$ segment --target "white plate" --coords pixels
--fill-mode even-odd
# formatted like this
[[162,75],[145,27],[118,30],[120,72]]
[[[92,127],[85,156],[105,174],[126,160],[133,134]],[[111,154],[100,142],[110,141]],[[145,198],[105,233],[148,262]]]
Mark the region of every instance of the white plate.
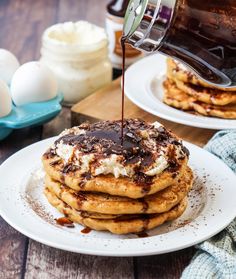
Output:
[[40,160],[42,154],[53,141],[56,138],[51,138],[31,145],[23,149],[12,156],[0,166],[0,176],[1,180],[0,195],[0,214],[9,224],[22,233],[31,238],[47,245],[69,251],[87,254],[115,256],[135,256],[159,254],[173,251],[185,248],[200,242],[210,237],[220,231],[230,223],[236,215],[235,199],[236,193],[236,176],[224,163],[214,156],[206,151],[189,143],[185,143],[191,153],[190,164],[194,171],[196,178],[193,189],[190,193],[188,207],[184,214],[174,222],[166,224],[149,232],[149,237],[143,238],[139,238],[133,234],[122,236],[113,235],[107,232],[99,232],[93,231],[88,234],[81,233],[82,226],[78,225],[74,228],[67,228],[56,225],[54,219],[61,216],[52,206],[48,204],[43,194],[43,173]]
[[212,129],[236,129],[236,120],[229,120],[195,115],[170,107],[162,102],[163,93],[162,82],[166,72],[166,57],[160,54],[156,54],[144,58],[131,66],[126,70],[125,92],[126,96],[135,104],[144,110],[152,114],[174,122],[196,127]]

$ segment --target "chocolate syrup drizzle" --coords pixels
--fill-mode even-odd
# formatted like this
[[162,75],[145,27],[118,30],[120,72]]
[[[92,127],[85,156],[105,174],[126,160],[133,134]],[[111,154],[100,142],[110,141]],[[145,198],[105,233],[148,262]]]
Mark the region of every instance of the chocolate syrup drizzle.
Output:
[[122,57],[122,113],[121,118],[122,122],[121,135],[121,143],[123,146],[123,140],[124,132],[123,134],[124,117],[124,93],[125,77],[125,45],[126,37],[124,35],[121,37],[121,41]]
[[[74,146],[84,153],[96,153],[97,158],[105,157],[112,154],[121,155],[124,157],[124,164],[128,165],[140,161],[141,163],[139,170],[152,164],[155,160],[152,154],[152,150],[148,149],[143,143],[142,138],[138,135],[137,130],[143,130],[151,127],[143,121],[139,120],[126,119],[123,124],[123,131],[124,135],[122,140],[120,136],[120,133],[122,129],[122,121],[105,121],[85,126],[86,131],[85,134],[76,135],[72,133],[65,135],[58,139],[55,143],[56,144],[62,141],[65,144]],[[137,174],[134,178],[142,184],[143,184],[148,182],[144,174]],[[74,167],[69,165],[64,167],[63,172],[69,171]],[[86,172],[86,179],[90,180],[90,174]],[[96,149],[99,145],[99,150]]]
[[[135,173],[133,179],[136,183],[142,186],[144,193],[148,193],[154,177],[145,175],[144,170],[155,162],[155,159],[152,148],[148,147],[140,134],[142,130],[151,130],[150,137],[159,147],[170,145],[180,145],[183,153],[183,158],[188,155],[188,150],[167,130],[163,127],[155,128],[150,124],[138,119],[123,119],[123,126],[121,121],[103,121],[92,124],[84,124],[79,127],[86,132],[82,134],[75,134],[72,132],[63,136],[56,141],[55,144],[62,142],[65,144],[73,146],[81,152],[85,154],[96,154],[95,163],[97,159],[105,158],[112,154],[122,155],[123,159],[120,163],[124,165],[134,164],[140,162],[135,169]],[[169,160],[169,171],[175,172],[178,171],[179,165],[178,161],[176,159],[175,149],[173,146],[173,150],[169,148],[169,152],[168,156]],[[72,163],[63,167],[62,177],[66,173],[74,170],[75,167],[80,168]],[[83,181],[91,179],[91,173],[85,173]],[[123,128],[123,140],[121,139],[120,134]]]
[[91,229],[89,227],[86,227],[80,231],[82,232],[80,233],[87,234],[91,232]]
[[75,227],[72,221],[66,217],[62,217],[55,219],[56,223],[61,226],[63,226],[69,228],[73,228]]

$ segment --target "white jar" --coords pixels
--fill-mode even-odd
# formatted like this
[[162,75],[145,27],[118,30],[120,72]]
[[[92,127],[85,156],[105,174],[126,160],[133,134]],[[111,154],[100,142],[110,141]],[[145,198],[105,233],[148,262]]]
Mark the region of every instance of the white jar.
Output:
[[64,102],[69,105],[71,105],[81,100],[100,88],[110,83],[112,79],[112,66],[108,56],[108,40],[104,29],[84,21],[79,21],[75,23],[70,22],[54,25],[45,30],[42,39],[41,57],[40,60],[48,66],[55,74],[58,80],[59,87],[59,91],[64,94]]

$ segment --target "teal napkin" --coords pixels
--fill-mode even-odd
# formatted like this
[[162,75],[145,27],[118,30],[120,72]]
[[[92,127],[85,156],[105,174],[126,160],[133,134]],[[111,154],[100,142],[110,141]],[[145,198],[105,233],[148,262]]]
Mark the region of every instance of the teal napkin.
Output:
[[[233,222],[225,229],[214,237],[196,246],[198,250],[188,267],[184,271],[180,279],[236,279],[236,217]],[[236,130],[225,130],[217,133],[208,143],[205,147],[207,150],[220,158],[236,173]],[[236,205],[236,196],[235,198],[235,207]]]

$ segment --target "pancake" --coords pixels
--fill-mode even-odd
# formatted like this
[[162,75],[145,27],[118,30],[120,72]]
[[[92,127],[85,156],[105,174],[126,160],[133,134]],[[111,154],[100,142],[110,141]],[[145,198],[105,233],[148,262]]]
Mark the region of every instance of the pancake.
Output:
[[163,100],[166,104],[179,109],[184,110],[190,111],[194,111],[202,115],[215,117],[227,119],[236,119],[236,105],[219,106],[207,104],[199,101],[195,98],[192,96],[190,96],[178,88],[174,82],[168,79],[163,83],[164,91],[164,95]]
[[121,217],[121,215],[115,214],[103,214],[94,212],[80,211],[81,216],[83,216],[85,218],[101,219],[107,219],[107,220],[111,219],[115,219]]
[[173,79],[177,87],[182,91],[195,98],[199,101],[204,103],[213,105],[224,106],[230,104],[236,104],[236,93],[234,92],[225,92],[221,90],[209,88],[204,87],[195,85],[189,83],[185,83],[177,79]]
[[236,88],[219,88],[206,82],[203,80],[197,77],[197,75],[195,74],[188,68],[183,64],[174,60],[170,58],[168,58],[167,61],[167,74],[169,78],[177,79],[185,83],[188,83],[208,88],[212,88],[217,90],[228,91],[236,91]]
[[185,171],[187,164],[187,159],[183,160],[182,164],[175,172],[167,170],[157,176],[153,179],[151,184],[139,184],[126,177],[122,177],[116,178],[111,175],[101,175],[90,179],[85,181],[82,180],[77,172],[68,172],[62,176],[64,166],[60,164],[54,165],[50,164],[54,162],[55,158],[51,159],[44,159],[43,162],[44,168],[46,172],[53,180],[58,181],[63,184],[77,191],[90,192],[97,192],[106,193],[112,195],[129,197],[135,199],[144,197],[144,196],[153,194],[159,191],[164,189],[178,181]]
[[120,234],[137,233],[146,230],[152,229],[164,223],[164,222],[176,219],[183,214],[187,206],[187,201],[188,200],[184,199],[177,205],[169,211],[164,213],[158,214],[148,214],[137,216],[128,215],[128,217],[121,216],[120,218],[104,220],[106,219],[95,219],[88,217],[83,217],[80,212],[74,209],[61,200],[55,195],[50,192],[46,187],[44,192],[50,204],[63,214],[67,215],[67,218],[74,222],[98,231],[109,231],[115,234]]
[[199,102],[194,102],[193,105],[193,109],[198,113],[202,115],[208,116],[212,116],[220,118],[229,119],[236,119],[236,105],[230,105],[222,107],[206,104]]
[[177,137],[158,123],[151,124],[138,119],[127,119],[124,125],[124,141],[122,146],[121,139],[121,121],[103,121],[93,124],[85,124],[65,131],[47,152],[43,155],[42,160],[44,168],[47,174],[52,179],[61,183],[76,191],[91,192],[99,192],[117,196],[123,196],[136,199],[153,194],[168,187],[178,181],[185,171],[188,161],[188,151]]
[[147,196],[141,199],[137,199],[137,200],[124,197],[114,196],[102,193],[80,192],[75,191],[66,186],[65,186],[58,182],[54,181],[48,176],[46,178],[45,184],[48,189],[51,192],[74,209],[89,212],[93,212],[107,214],[125,214],[160,213],[168,211],[177,204],[185,197],[192,186],[193,180],[193,174],[191,169],[188,166],[187,169],[177,183],[155,194]]
[[178,88],[177,87],[175,83],[172,80],[168,79],[163,82],[164,94],[163,101],[168,105],[179,109],[184,110],[190,111],[193,110],[193,105],[192,105],[196,100],[197,99],[188,95]]
[[[123,215],[115,214],[105,214],[93,212],[78,210],[78,211],[81,215],[81,216],[85,218],[102,219],[115,219],[120,217]],[[51,189],[47,188],[48,191],[53,195],[55,194],[49,190]]]

